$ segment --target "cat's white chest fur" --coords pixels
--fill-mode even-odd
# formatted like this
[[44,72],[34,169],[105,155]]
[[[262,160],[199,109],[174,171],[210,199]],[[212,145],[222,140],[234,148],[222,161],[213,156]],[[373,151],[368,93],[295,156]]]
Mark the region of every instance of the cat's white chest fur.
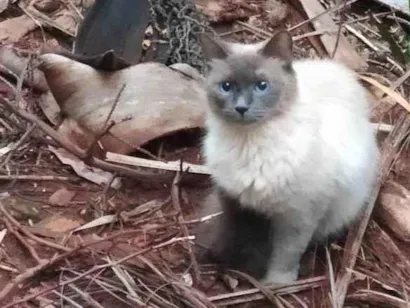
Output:
[[204,142],[204,152],[206,160],[216,184],[241,201],[242,206],[251,207],[271,215],[293,209],[309,212],[312,207],[322,207],[323,213],[327,206],[340,206],[340,224],[346,223],[355,215],[369,193],[373,182],[378,152],[371,126],[368,120],[368,109],[365,91],[357,82],[352,72],[340,65],[330,61],[294,61],[293,66],[297,77],[298,97],[291,110],[285,114],[262,124],[243,125],[229,123],[210,111],[207,120],[208,132]]

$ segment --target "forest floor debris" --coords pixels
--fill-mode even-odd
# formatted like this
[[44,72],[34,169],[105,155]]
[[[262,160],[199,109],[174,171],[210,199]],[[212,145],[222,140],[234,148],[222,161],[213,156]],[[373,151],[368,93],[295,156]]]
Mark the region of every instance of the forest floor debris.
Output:
[[[192,251],[196,241],[191,233],[194,226],[213,217],[198,217],[197,209],[209,190],[209,178],[199,151],[203,111],[197,109],[193,120],[185,108],[143,124],[156,128],[165,116],[170,127],[142,137],[136,133],[125,152],[114,146],[108,153],[100,137],[113,130],[112,115],[121,106],[112,103],[124,98],[121,83],[107,95],[110,104],[90,138],[75,130],[69,135],[57,129],[59,108],[45,107],[43,98],[49,87],[36,59],[47,44],[69,45],[84,12],[81,3],[88,7],[92,1],[0,1],[0,170],[0,302],[2,307],[50,307],[63,302],[74,307],[272,307],[339,307],[365,304],[371,306],[408,307],[410,287],[410,249],[407,243],[410,202],[409,97],[410,93],[409,20],[407,15],[372,0],[359,1],[237,0],[233,1],[197,0],[197,6],[209,13],[211,8],[213,27],[222,37],[244,42],[253,42],[266,38],[279,29],[289,29],[294,37],[296,57],[333,57],[357,69],[373,103],[372,120],[383,150],[381,181],[371,200],[376,209],[374,217],[369,209],[362,220],[351,229],[346,242],[342,239],[308,250],[303,258],[300,280],[293,285],[276,288],[260,285],[250,277],[231,271],[221,277],[212,265],[198,264]],[[163,67],[170,76],[179,76],[182,82],[201,83],[203,78],[189,67],[176,65],[176,71]],[[189,119],[190,125],[176,129],[171,122],[175,117]],[[63,150],[73,157],[69,165],[62,164],[58,157]],[[93,95],[86,96],[68,104],[87,102]],[[271,2],[281,2],[280,13]],[[85,143],[78,142],[73,136],[85,138]],[[380,26],[381,22],[388,26],[387,34]],[[54,99],[60,102],[57,91]],[[349,56],[336,56],[339,52]]]

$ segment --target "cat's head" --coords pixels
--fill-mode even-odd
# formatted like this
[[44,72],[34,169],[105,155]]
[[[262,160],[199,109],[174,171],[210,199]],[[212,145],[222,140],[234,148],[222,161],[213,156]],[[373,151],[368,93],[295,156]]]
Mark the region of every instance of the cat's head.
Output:
[[296,79],[292,64],[292,38],[288,32],[284,31],[276,34],[268,41],[253,46],[234,44],[213,39],[206,35],[201,36],[202,45],[205,56],[210,62],[210,70],[207,77],[206,87],[211,110],[216,114],[229,121],[244,123],[251,123],[268,120],[277,115],[283,114],[290,106],[296,95]]

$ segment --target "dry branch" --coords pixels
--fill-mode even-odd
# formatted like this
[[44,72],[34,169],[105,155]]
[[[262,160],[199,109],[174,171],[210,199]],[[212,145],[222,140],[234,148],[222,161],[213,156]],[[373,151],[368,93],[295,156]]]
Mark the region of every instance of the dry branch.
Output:
[[[35,116],[21,109],[17,109],[13,104],[0,96],[0,102],[4,104],[11,111],[26,120],[34,124],[68,151],[79,158],[83,160],[87,158],[87,153],[67,138],[56,131],[50,126]],[[147,181],[152,182],[153,180],[164,181],[171,181],[173,177],[172,174],[151,174],[106,162],[95,157],[91,157],[87,163],[92,166],[111,172],[115,172],[120,175],[133,177],[141,181]]]
[[397,297],[379,292],[374,291],[370,290],[364,290],[358,292],[354,294],[349,295],[347,299],[353,302],[362,302],[368,304],[370,303],[377,306],[385,305],[385,307],[398,308],[409,308],[409,303]]
[[36,262],[37,264],[41,264],[42,262],[41,258],[38,255],[33,246],[32,246],[26,241],[24,237],[21,236],[21,234],[19,234],[17,230],[14,229],[10,221],[9,222],[6,216],[3,220],[3,221],[10,233],[12,233],[28,251],[33,258]]
[[178,161],[168,162],[164,162],[146,159],[130,156],[110,152],[106,152],[106,161],[112,162],[134,166],[150,168],[163,170],[174,171],[178,172],[181,168],[181,163],[183,172],[191,173],[204,174],[208,175],[211,173],[206,166],[202,165],[192,164],[184,162]]
[[[181,208],[180,203],[180,190],[179,188],[181,176],[180,177],[180,172],[177,172],[173,181],[171,191],[171,198],[174,208],[177,213],[177,219],[181,230],[184,237],[189,237],[189,231],[186,224],[184,224],[184,219]],[[187,243],[187,248],[190,258],[191,265],[192,267],[192,271],[193,275],[192,276],[194,284],[197,285],[200,281],[200,272],[197,260],[195,256],[194,251],[190,242]]]
[[73,181],[77,179],[64,176],[58,176],[38,175],[0,175],[0,180],[11,180],[32,181]]
[[[64,260],[78,252],[103,242],[109,241],[121,236],[134,234],[142,231],[138,230],[130,230],[132,231],[120,232],[116,233],[106,237],[93,241],[87,243],[71,249],[68,249],[68,251],[61,254],[56,255],[48,260],[43,260],[42,263],[28,269],[24,272],[13,278],[0,292],[0,303],[19,285],[25,283],[40,273],[44,270]],[[11,307],[19,303],[23,303],[29,300],[38,297],[31,295],[22,300],[15,303],[7,307]]]
[[[208,298],[218,306],[223,306],[232,305],[251,302],[264,299],[265,297],[258,288],[255,288],[247,290],[224,294],[222,294],[210,297]],[[287,294],[300,292],[306,290],[318,288],[323,286],[326,280],[324,276],[312,278],[297,281],[295,284],[289,286],[277,287],[268,287],[272,294],[283,295]]]
[[353,226],[349,232],[341,265],[341,269],[336,280],[335,291],[337,307],[343,307],[348,288],[352,274],[352,270],[356,262],[357,257],[362,241],[365,232],[382,184],[390,170],[392,162],[393,162],[400,148],[401,143],[408,133],[410,128],[410,117],[405,114],[399,121],[384,143],[382,148],[381,163],[379,170],[378,180],[373,190],[371,197],[368,202],[368,205],[361,219]]
[[[2,306],[2,308],[9,308],[36,298],[37,297],[48,293],[59,287],[65,286],[75,282],[88,275],[125,262],[131,259],[149,252],[155,250],[180,242],[192,240],[195,238],[193,237],[189,237],[187,238],[184,237],[180,238],[173,238],[166,242],[150,247],[140,250],[120,259],[116,261],[100,265],[95,265],[90,269],[71,279],[69,279],[63,282],[60,282],[58,286],[53,286],[45,289],[37,293],[29,295],[23,298]],[[34,276],[47,267],[51,264],[55,264],[57,258],[57,262],[63,260],[62,255],[60,255],[46,262],[35,267],[30,269],[24,273],[14,278],[12,282],[7,285],[0,293],[0,302],[7,295],[19,284]]]

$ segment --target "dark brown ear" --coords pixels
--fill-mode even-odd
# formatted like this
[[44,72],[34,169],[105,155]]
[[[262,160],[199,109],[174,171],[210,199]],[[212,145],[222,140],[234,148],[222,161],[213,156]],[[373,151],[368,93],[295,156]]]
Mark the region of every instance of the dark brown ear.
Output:
[[287,61],[291,61],[293,52],[292,48],[293,44],[291,34],[287,31],[280,31],[273,36],[265,45],[262,50],[262,55],[269,57],[278,58]]
[[215,59],[223,59],[227,57],[227,52],[222,42],[219,41],[212,38],[208,35],[204,33],[200,33],[200,40],[204,55],[208,60]]

